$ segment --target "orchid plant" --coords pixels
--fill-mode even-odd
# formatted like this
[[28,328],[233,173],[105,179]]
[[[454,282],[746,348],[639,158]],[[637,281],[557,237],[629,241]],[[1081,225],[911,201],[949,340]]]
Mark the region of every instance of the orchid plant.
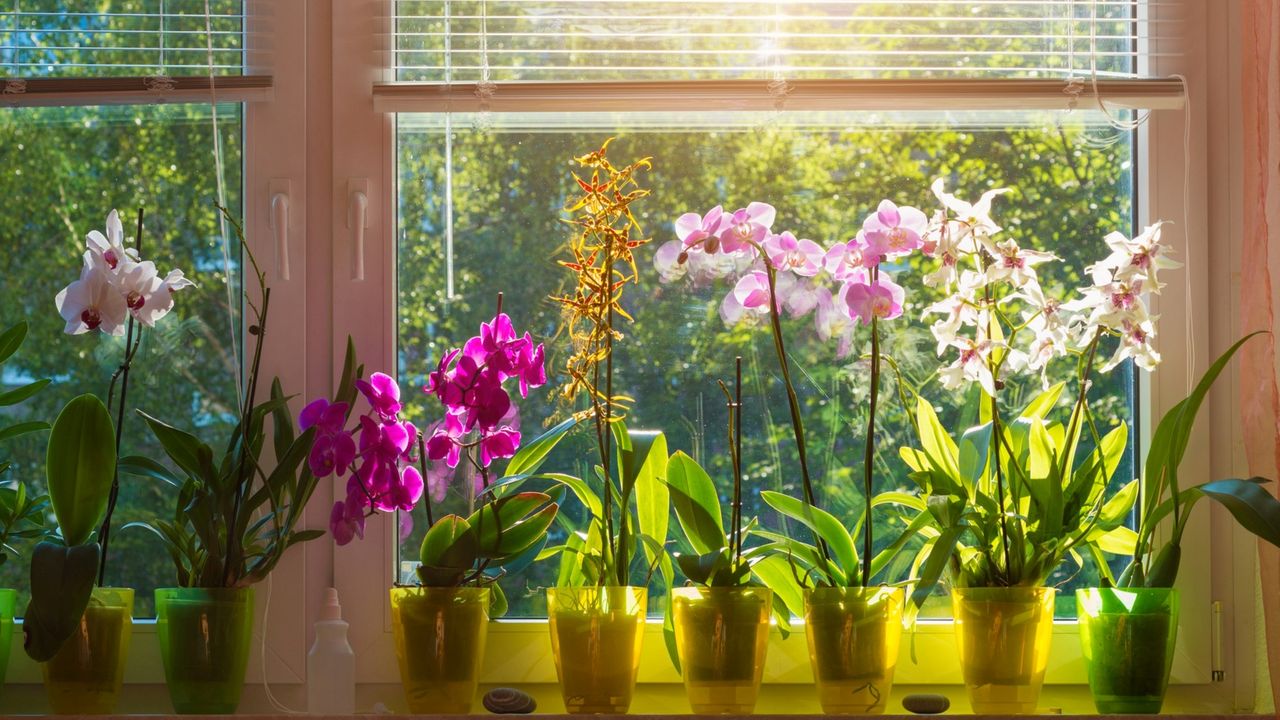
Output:
[[[977,386],[981,424],[954,438],[943,429],[929,402],[917,395],[914,422],[921,445],[901,452],[925,498],[904,498],[898,503],[917,511],[912,522],[927,538],[916,559],[920,578],[913,598],[919,606],[945,570],[960,587],[1042,586],[1066,556],[1082,563],[1081,552],[1090,551],[1104,577],[1110,577],[1103,553],[1133,553],[1137,535],[1124,524],[1137,496],[1132,483],[1109,497],[1106,492],[1125,450],[1129,433],[1123,423],[1102,433],[1086,401],[1097,354],[1104,340],[1114,339],[1116,350],[1100,367],[1105,373],[1131,357],[1140,368],[1153,370],[1160,358],[1153,346],[1154,322],[1142,293],[1160,293],[1159,271],[1177,266],[1160,240],[1159,223],[1132,239],[1115,232],[1105,238],[1112,253],[1088,269],[1093,284],[1066,303],[1042,288],[1036,266],[1057,260],[1052,254],[1022,247],[1015,238],[1005,237],[991,214],[993,200],[1008,190],[989,190],[975,204],[959,200],[938,179],[931,188],[942,205],[924,234],[925,251],[939,263],[923,282],[947,292],[947,297],[925,309],[925,317],[942,316],[931,325],[939,356],[949,356],[952,362],[937,373],[942,386],[951,392]],[[1049,384],[1050,363],[1063,357],[1076,360],[1076,398],[1064,424],[1049,419],[1067,384]],[[1018,373],[1039,373],[1044,390],[1012,418],[1000,398],[1011,376]]]
[[[113,209],[106,218],[105,234],[97,230],[88,232],[80,277],[60,291],[55,298],[56,307],[65,322],[64,333],[74,335],[97,332],[116,337],[124,336],[124,352],[122,360],[110,378],[107,400],[108,410],[115,410],[115,447],[118,454],[123,437],[131,367],[142,342],[144,328],[154,328],[174,307],[174,293],[194,285],[180,269],[173,269],[161,277],[154,262],[141,257],[145,212],[139,207],[133,248],[128,247],[118,212]],[[99,585],[105,581],[112,518],[119,494],[119,471],[114,474],[106,513],[99,535],[101,554],[98,576]],[[119,386],[118,403],[116,396],[117,382]]]
[[571,489],[591,514],[585,530],[562,518],[570,533],[567,543],[548,551],[561,553],[559,585],[625,586],[631,584],[633,561],[642,547],[647,567],[644,586],[657,570],[669,585],[674,570],[664,549],[669,513],[668,492],[661,479],[666,475],[667,454],[665,437],[661,433],[626,430],[624,419],[633,399],[614,391],[613,356],[616,341],[622,338],[617,319],[631,320],[621,301],[624,289],[638,281],[634,250],[648,243],[632,211],[633,203],[648,196],[650,191],[639,186],[638,175],[652,165],[648,157],[624,166],[614,165],[606,156],[612,137],[596,151],[574,158],[579,167],[590,170],[590,180],[574,172],[572,181],[579,190],[565,205],[566,222],[575,229],[569,244],[571,259],[559,261],[572,274],[573,288],[551,299],[562,307],[572,350],[565,364],[566,380],[560,393],[567,402],[585,401],[587,408],[574,416],[589,421],[598,453],[594,482],[562,473],[545,476]]
[[[906,291],[894,281],[888,268],[923,247],[927,219],[922,211],[884,200],[851,240],[827,248],[789,232],[773,232],[776,210],[770,205],[756,201],[730,214],[717,205],[705,214],[687,213],[675,221],[677,239],[662,245],[654,256],[660,278],[667,283],[686,276],[695,284],[730,277],[733,286],[720,305],[720,317],[729,325],[768,319],[787,396],[802,483],[802,501],[774,492],[762,493],[763,499],[781,513],[804,524],[814,532],[816,545],[808,545],[776,533],[759,532],[805,569],[805,575],[823,584],[868,586],[892,556],[875,558],[873,528],[875,431],[882,361],[880,324],[902,315]],[[783,314],[798,318],[813,314],[816,332],[823,341],[836,341],[836,358],[850,355],[857,323],[869,327],[870,398],[863,458],[863,491],[867,509],[858,532],[850,534],[836,518],[818,507],[808,466],[804,427],[786,348],[781,319]],[[853,537],[861,533],[863,549],[859,560]]]
[[[444,406],[445,416],[429,430],[429,436],[398,416],[402,409],[399,384],[382,372],[355,383],[370,407],[351,430],[346,428],[347,408],[320,398],[303,409],[301,424],[320,428],[309,462],[317,477],[348,474],[346,498],[334,504],[329,526],[339,546],[364,535],[366,517],[399,510],[401,538],[411,532],[411,513],[422,500],[429,526],[421,545],[417,575],[421,585],[437,587],[480,586],[493,588],[494,614],[505,613],[506,601],[497,582],[507,566],[531,561],[545,546],[547,529],[557,515],[558,503],[551,494],[539,492],[501,492],[534,473],[571,424],[560,424],[522,449],[516,407],[505,384],[516,379],[521,397],[546,383],[543,345],[534,343],[530,334],[518,335],[509,316],[501,312],[501,295],[495,319],[482,324],[478,335],[443,355],[424,389]],[[476,482],[469,490],[469,516],[448,514],[436,519],[432,504],[443,501],[450,479],[461,464],[474,470]],[[509,458],[508,473],[521,472],[515,477],[493,478],[492,462]]]
[[[305,508],[319,482],[309,463],[322,428],[314,426],[296,430],[279,378],[273,380],[266,400],[258,398],[262,353],[267,333],[271,294],[266,277],[244,239],[242,227],[226,208],[218,207],[234,231],[252,271],[257,296],[244,289],[243,300],[253,317],[247,331],[255,339],[239,402],[239,421],[225,442],[220,456],[198,436],[139,411],[170,462],[166,465],[144,456],[121,457],[118,467],[124,472],[161,481],[177,490],[173,516],[124,526],[148,530],[160,539],[174,563],[177,584],[182,587],[243,588],[266,579],[291,546],[322,537],[324,531],[303,529]],[[332,403],[347,412],[355,404],[356,382],[363,377],[363,366],[357,365],[353,343],[349,341],[339,386]],[[271,421],[274,467],[264,459],[267,421]]]

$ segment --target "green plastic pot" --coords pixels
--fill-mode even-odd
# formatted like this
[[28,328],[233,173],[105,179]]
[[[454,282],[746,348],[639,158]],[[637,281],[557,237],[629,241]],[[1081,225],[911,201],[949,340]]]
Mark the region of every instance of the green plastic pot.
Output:
[[1161,588],[1114,589],[1090,588],[1076,591],[1078,624],[1091,692],[1098,712],[1110,714],[1155,714],[1160,712],[1166,692],[1175,648],[1179,606],[1178,592],[1173,589]]
[[79,625],[51,660],[41,664],[48,702],[56,715],[98,715],[114,713],[119,697],[132,634],[132,616],[134,592],[131,588],[95,588]]
[[234,714],[241,699],[251,642],[254,605],[252,588],[167,588],[155,590],[157,630],[168,689],[175,711],[180,714]]
[[0,589],[0,683],[2,685],[6,676],[14,628],[14,614],[17,596],[16,590],[10,589]]

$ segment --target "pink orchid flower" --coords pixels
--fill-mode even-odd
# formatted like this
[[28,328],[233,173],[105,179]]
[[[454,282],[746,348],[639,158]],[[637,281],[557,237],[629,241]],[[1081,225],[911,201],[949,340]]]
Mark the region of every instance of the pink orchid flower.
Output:
[[401,410],[400,396],[400,390],[397,383],[390,376],[380,372],[372,373],[368,380],[356,380],[355,385],[376,412],[383,417],[395,417]]
[[770,260],[779,272],[790,272],[802,277],[813,277],[823,269],[824,251],[816,242],[806,239],[798,239],[790,231],[779,234],[769,235],[763,242],[763,246]]
[[853,282],[845,285],[841,293],[851,317],[859,320],[865,325],[870,325],[873,319],[888,320],[896,318],[902,314],[905,297],[905,290],[886,275],[882,273],[875,284],[864,282]]
[[692,212],[681,215],[675,222],[675,231],[683,249],[688,250],[698,249],[709,254],[717,252],[719,248],[719,241],[718,234],[725,219],[722,206],[717,205],[702,216]]
[[752,202],[745,208],[737,210],[731,215],[723,219],[718,236],[722,250],[731,253],[750,247],[750,243],[760,244],[769,233],[777,213],[773,206],[758,202]]
[[925,232],[928,225],[928,217],[917,208],[906,206],[899,207],[890,200],[883,200],[875,213],[865,219],[863,227],[867,244],[874,255],[892,259],[902,257],[923,246],[922,236]]

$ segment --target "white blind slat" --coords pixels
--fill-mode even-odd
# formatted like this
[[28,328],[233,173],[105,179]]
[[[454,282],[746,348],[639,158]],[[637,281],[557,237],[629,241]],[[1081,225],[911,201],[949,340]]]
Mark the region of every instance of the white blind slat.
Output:
[[837,0],[396,0],[393,15],[396,80],[419,82],[535,82],[739,79],[850,79],[880,77],[1002,77],[1057,78],[1090,74],[1094,68],[1101,78],[1136,77],[1140,58],[1149,56],[1145,42],[1165,37],[1176,18],[1148,16],[1158,0],[898,0],[891,2]]
[[114,77],[160,75],[204,75],[212,71],[218,75],[243,75],[246,62],[245,30],[247,21],[243,0],[209,0],[207,21],[205,0],[0,0],[0,73],[10,77],[42,78],[81,77]]

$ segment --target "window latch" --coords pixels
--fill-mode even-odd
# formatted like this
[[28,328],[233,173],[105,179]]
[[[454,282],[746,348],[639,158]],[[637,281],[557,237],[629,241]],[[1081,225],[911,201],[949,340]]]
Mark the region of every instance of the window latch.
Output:
[[356,281],[363,281],[365,277],[364,248],[365,240],[365,231],[369,226],[368,207],[369,183],[368,179],[353,179],[348,181],[348,199],[349,203],[347,225],[351,231],[352,251],[352,265],[351,280]]

